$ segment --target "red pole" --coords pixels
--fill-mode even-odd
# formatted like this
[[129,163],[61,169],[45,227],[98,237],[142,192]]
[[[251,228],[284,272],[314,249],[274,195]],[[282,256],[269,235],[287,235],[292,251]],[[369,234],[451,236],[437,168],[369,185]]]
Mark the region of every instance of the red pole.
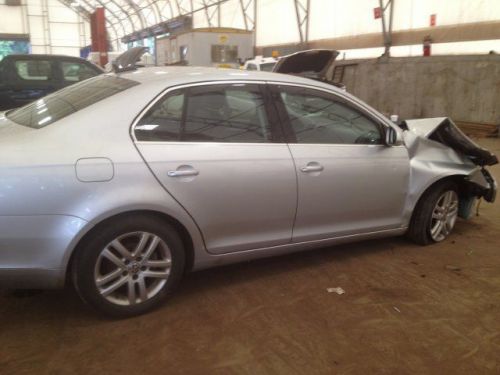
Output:
[[427,57],[430,56],[431,56],[431,50],[432,40],[430,36],[426,36],[423,41],[423,56]]
[[99,52],[99,62],[102,67],[106,65],[108,61],[107,49],[107,37],[105,23],[105,13],[103,7],[98,7],[91,15],[91,46],[92,52]]

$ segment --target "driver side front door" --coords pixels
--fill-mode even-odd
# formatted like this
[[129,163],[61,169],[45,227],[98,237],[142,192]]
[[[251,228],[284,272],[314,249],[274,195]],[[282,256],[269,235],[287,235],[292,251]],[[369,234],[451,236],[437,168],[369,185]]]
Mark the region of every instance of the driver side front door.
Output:
[[298,242],[338,237],[375,232],[399,228],[402,224],[403,209],[407,193],[409,170],[409,160],[406,148],[402,146],[387,146],[383,144],[383,127],[387,126],[371,116],[366,111],[336,94],[323,90],[287,85],[276,85],[272,88],[275,101],[279,108],[290,151],[294,159],[298,184],[298,206],[293,232],[293,241]]

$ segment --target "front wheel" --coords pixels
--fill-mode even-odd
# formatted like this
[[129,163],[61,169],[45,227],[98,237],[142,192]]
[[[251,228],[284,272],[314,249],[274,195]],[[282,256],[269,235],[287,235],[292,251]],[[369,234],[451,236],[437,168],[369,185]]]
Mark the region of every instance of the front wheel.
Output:
[[449,236],[455,225],[458,216],[459,200],[456,185],[451,183],[443,183],[433,187],[430,191],[426,192],[417,205],[413,214],[408,233],[409,237],[418,244],[425,245],[442,241]]
[[73,279],[77,290],[83,300],[99,311],[114,317],[128,317],[144,313],[152,309],[164,300],[177,284],[183,274],[185,257],[182,242],[175,230],[168,224],[154,217],[144,216],[129,216],[106,222],[96,228],[78,251],[73,266]]

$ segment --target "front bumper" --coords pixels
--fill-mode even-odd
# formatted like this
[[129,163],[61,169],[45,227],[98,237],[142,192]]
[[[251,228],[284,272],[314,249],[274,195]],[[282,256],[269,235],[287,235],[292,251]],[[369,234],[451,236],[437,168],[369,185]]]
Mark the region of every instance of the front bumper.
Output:
[[0,288],[12,288],[17,289],[28,288],[41,289],[62,287],[65,281],[66,267],[70,253],[83,227],[88,224],[85,220],[73,216],[57,215],[38,215],[34,216],[0,216]]
[[495,180],[487,170],[483,168],[481,171],[485,179],[488,183],[489,184],[489,188],[485,189],[484,194],[483,196],[485,200],[492,203],[495,201],[497,193],[497,183]]

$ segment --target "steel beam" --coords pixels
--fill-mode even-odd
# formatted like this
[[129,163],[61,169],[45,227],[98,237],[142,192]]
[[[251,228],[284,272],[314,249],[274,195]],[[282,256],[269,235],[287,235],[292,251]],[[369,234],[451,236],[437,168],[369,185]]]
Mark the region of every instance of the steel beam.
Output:
[[[242,12],[242,16],[244,21],[245,29],[249,31],[254,30],[255,26],[256,10],[255,6],[257,0],[239,0],[241,12]],[[249,10],[252,4],[255,5],[251,8],[253,8],[254,14],[252,18],[249,14]]]
[[[90,16],[95,10],[99,6],[104,8],[106,12],[106,21],[107,29],[113,30],[115,41],[124,36],[134,32],[140,31],[166,20],[185,15],[192,15],[197,12],[204,12],[207,23],[209,27],[221,26],[221,4],[230,0],[144,0],[140,1],[132,0],[79,0],[80,5],[76,6],[72,6],[75,0],[60,0],[58,1],[82,16],[85,20],[90,20]],[[246,30],[255,29],[255,6],[256,0],[236,0],[240,2],[240,7],[245,25]],[[254,3],[254,12],[253,16],[249,13]],[[154,20],[150,13],[146,13],[147,9],[154,14]],[[170,9],[170,15],[163,15],[169,11]]]
[[[379,0],[380,7],[381,11],[381,18],[382,28],[384,43],[385,50],[383,56],[386,57],[390,57],[390,49],[392,45],[392,34],[393,16],[394,0],[388,0],[384,6],[384,0]],[[388,24],[387,26],[386,15],[387,9],[389,12],[389,17]]]
[[309,40],[309,24],[310,4],[310,0],[293,0],[296,14],[297,21],[297,25],[301,44],[307,43]]

